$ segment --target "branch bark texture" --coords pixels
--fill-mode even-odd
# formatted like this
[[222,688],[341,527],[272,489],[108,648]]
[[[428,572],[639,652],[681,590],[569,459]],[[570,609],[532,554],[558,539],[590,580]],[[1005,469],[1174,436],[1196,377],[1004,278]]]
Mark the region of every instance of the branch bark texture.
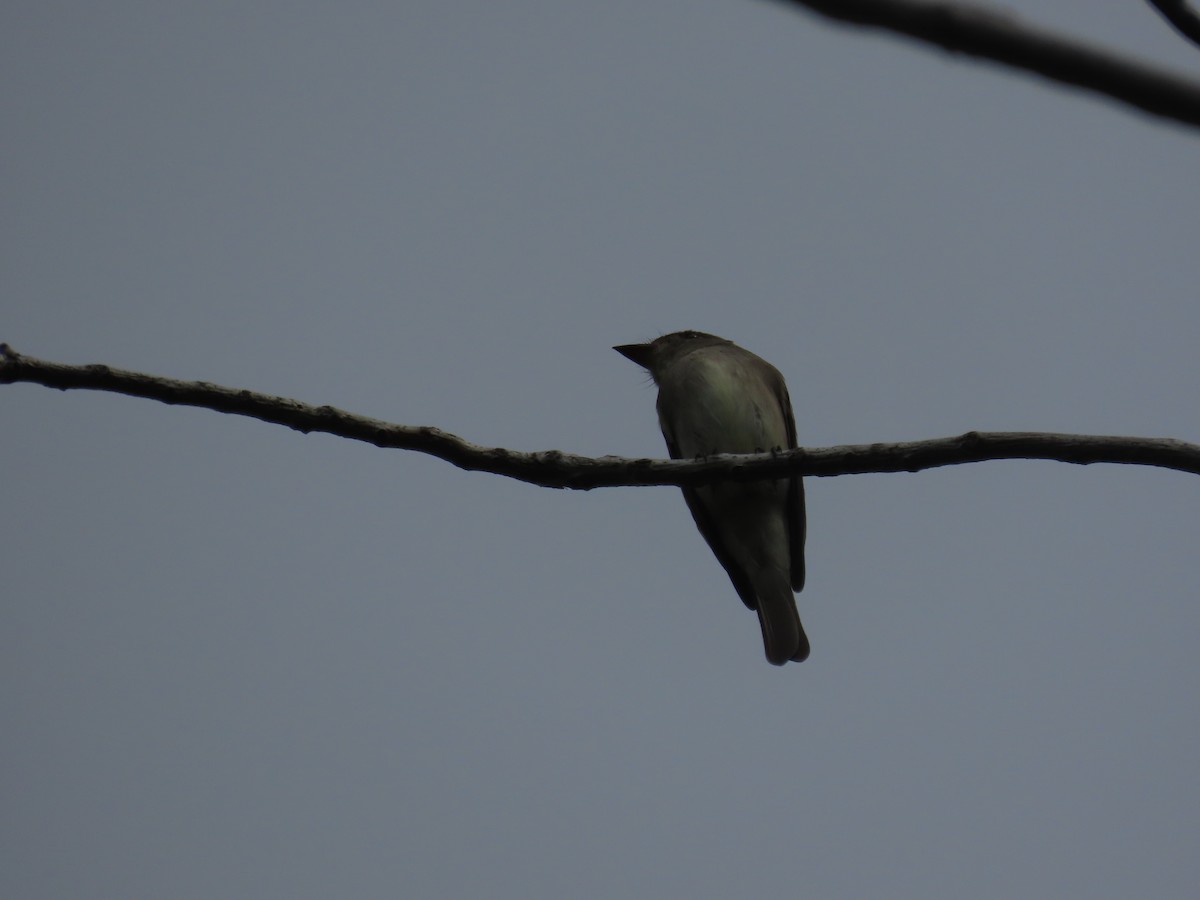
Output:
[[632,459],[612,456],[591,458],[555,451],[526,452],[477,445],[435,427],[398,425],[346,412],[329,406],[313,406],[286,398],[202,382],[187,382],[99,365],[69,365],[30,358],[0,343],[0,384],[26,382],[53,388],[101,390],[254,418],[306,433],[321,432],[388,448],[412,450],[435,456],[465,470],[488,472],[545,487],[585,490],[602,487],[645,485],[691,485],[720,480],[751,480],[793,473],[814,476],[918,471],[943,466],[1002,459],[1043,459],[1079,464],[1106,463],[1154,466],[1200,475],[1200,446],[1179,440],[1025,432],[969,432],[958,436],[910,442],[862,444],[741,456],[723,455],[699,461]]
[[[1036,73],[1052,80],[1106,95],[1145,112],[1200,127],[1200,84],[1178,75],[1089,46],[1069,37],[1019,24],[1016,18],[1004,12],[956,3],[915,0],[776,0],[789,6],[803,8],[836,21],[890,30],[951,51],[990,60]],[[1167,16],[1166,6],[1176,13],[1179,4],[1166,2],[1155,5]]]

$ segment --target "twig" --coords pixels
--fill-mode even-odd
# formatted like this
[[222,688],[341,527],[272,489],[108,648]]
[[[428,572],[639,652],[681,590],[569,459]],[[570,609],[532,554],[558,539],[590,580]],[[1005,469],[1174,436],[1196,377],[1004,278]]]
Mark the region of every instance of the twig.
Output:
[[1200,46],[1200,16],[1189,8],[1185,0],[1147,0],[1178,32],[1194,43]]
[[435,427],[396,425],[326,406],[316,407],[293,400],[204,382],[187,382],[99,365],[72,366],[19,355],[6,344],[0,344],[0,383],[28,382],[54,388],[102,390],[255,418],[306,433],[322,432],[387,448],[414,450],[438,457],[462,469],[497,474],[539,486],[584,490],[611,486],[696,484],[716,480],[751,480],[793,473],[816,476],[917,471],[942,466],[1001,459],[1046,459],[1078,464],[1107,463],[1155,466],[1200,475],[1200,446],[1172,439],[1013,432],[1007,433],[969,432],[959,436],[909,442],[854,445],[740,456],[725,455],[697,461],[634,459],[611,456],[591,458],[554,451],[526,452],[477,445]]
[[943,2],[915,2],[911,0],[776,0],[835,20],[891,30],[949,50],[988,59],[1039,74],[1050,79],[1103,94],[1150,113],[1194,126],[1200,125],[1200,84],[1175,74],[1083,44],[1073,38],[1018,25],[1012,15],[976,6]]

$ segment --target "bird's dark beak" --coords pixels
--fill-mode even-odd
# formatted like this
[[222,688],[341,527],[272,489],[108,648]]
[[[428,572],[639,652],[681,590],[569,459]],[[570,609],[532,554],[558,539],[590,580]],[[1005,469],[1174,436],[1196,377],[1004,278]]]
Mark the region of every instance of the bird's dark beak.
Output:
[[619,345],[613,347],[613,349],[635,363],[649,370],[652,353],[650,343],[639,344]]

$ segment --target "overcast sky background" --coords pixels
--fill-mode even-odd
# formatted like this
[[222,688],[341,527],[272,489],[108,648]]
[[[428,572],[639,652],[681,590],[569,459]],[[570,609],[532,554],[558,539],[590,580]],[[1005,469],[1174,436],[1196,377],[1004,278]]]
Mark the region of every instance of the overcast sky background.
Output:
[[[1199,478],[1163,470],[1023,461],[809,481],[808,585],[798,601],[814,649],[810,661],[777,669],[764,662],[759,632],[671,487],[560,493],[460,470],[430,458],[119,395],[0,387],[0,459],[4,488],[0,622],[0,895],[13,898],[644,897],[1194,897],[1200,874]],[[788,378],[803,445],[932,438],[980,428],[1199,438],[1200,134],[1038,80],[747,0],[179,3],[10,1],[1,15],[0,338],[26,354],[247,387],[519,449],[663,457],[652,386],[610,346],[689,327],[719,333],[771,360]],[[1006,5],[1033,21],[1200,77],[1200,53],[1137,0],[1025,0]]]

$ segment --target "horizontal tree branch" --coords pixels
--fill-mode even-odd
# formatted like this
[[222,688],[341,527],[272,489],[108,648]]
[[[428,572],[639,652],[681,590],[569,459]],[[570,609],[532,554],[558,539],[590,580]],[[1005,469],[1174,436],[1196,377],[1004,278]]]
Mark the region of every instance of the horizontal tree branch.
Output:
[[1200,127],[1200,83],[1161,69],[1083,44],[1076,39],[1018,24],[1016,18],[1006,12],[957,3],[916,0],[774,0],[795,7],[800,7],[834,20],[894,31],[957,53],[971,55],[1034,72],[1052,80],[1102,94],[1152,114]]
[[1200,475],[1200,446],[1172,439],[1013,432],[1007,433],[969,432],[959,436],[908,442],[852,445],[752,455],[724,455],[696,461],[584,457],[555,451],[525,452],[477,445],[435,427],[399,425],[353,414],[328,406],[315,407],[286,398],[202,382],[187,382],[99,365],[74,366],[40,360],[15,353],[7,344],[0,344],[0,383],[28,382],[54,388],[100,390],[255,418],[306,433],[321,432],[388,448],[412,450],[435,456],[465,470],[487,472],[546,487],[586,490],[601,487],[645,485],[690,485],[716,480],[751,480],[793,473],[816,476],[917,471],[942,466],[1001,459],[1044,459],[1078,464],[1107,463],[1155,466]]

